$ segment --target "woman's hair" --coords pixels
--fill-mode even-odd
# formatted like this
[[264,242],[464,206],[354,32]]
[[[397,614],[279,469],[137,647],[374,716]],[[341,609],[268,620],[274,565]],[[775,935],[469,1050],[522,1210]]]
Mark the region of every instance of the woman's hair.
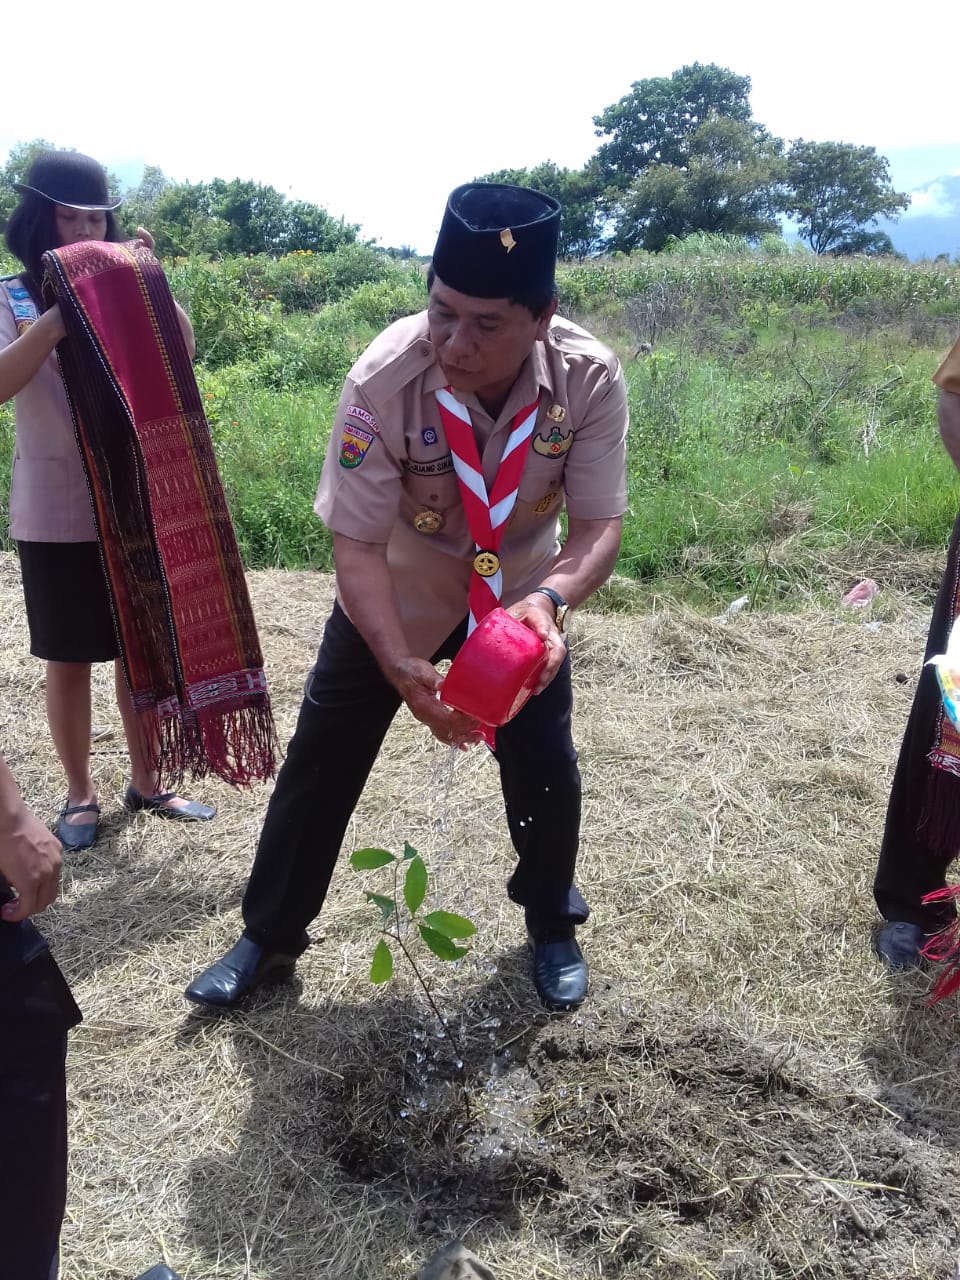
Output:
[[[54,202],[32,191],[22,195],[18,204],[8,219],[5,231],[5,240],[10,251],[24,266],[23,281],[37,305],[41,306],[41,287],[43,275],[42,255],[49,250],[59,247],[56,219],[56,206]],[[123,238],[113,211],[105,211],[106,221],[105,241],[118,241]]]

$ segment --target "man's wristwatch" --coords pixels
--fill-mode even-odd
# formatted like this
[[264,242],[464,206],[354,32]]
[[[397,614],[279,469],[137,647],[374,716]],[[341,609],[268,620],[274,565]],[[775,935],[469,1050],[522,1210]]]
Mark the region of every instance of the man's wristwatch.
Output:
[[569,608],[567,601],[556,591],[549,587],[541,586],[534,589],[530,594],[544,594],[555,606],[555,622],[558,629],[561,633],[564,631],[566,618]]

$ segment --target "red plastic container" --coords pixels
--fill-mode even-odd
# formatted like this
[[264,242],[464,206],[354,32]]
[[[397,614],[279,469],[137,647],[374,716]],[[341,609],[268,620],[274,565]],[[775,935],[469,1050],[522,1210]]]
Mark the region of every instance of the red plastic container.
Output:
[[500,726],[512,719],[531,696],[546,658],[546,647],[531,629],[500,608],[495,608],[482,619],[455,657],[440,687],[439,696],[443,703],[487,725]]

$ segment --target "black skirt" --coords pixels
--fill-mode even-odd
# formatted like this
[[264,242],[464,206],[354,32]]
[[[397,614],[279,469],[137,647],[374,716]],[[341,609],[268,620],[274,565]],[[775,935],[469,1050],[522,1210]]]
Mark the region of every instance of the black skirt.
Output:
[[62,543],[20,541],[18,546],[32,656],[49,661],[88,663],[111,661],[120,655],[98,542]]

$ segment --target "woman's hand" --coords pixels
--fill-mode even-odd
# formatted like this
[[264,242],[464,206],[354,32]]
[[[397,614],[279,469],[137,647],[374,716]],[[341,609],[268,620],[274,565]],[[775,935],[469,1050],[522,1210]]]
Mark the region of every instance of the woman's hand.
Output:
[[155,242],[154,238],[148,230],[142,227],[138,227],[136,233],[137,237],[146,248],[152,252],[155,246]]

